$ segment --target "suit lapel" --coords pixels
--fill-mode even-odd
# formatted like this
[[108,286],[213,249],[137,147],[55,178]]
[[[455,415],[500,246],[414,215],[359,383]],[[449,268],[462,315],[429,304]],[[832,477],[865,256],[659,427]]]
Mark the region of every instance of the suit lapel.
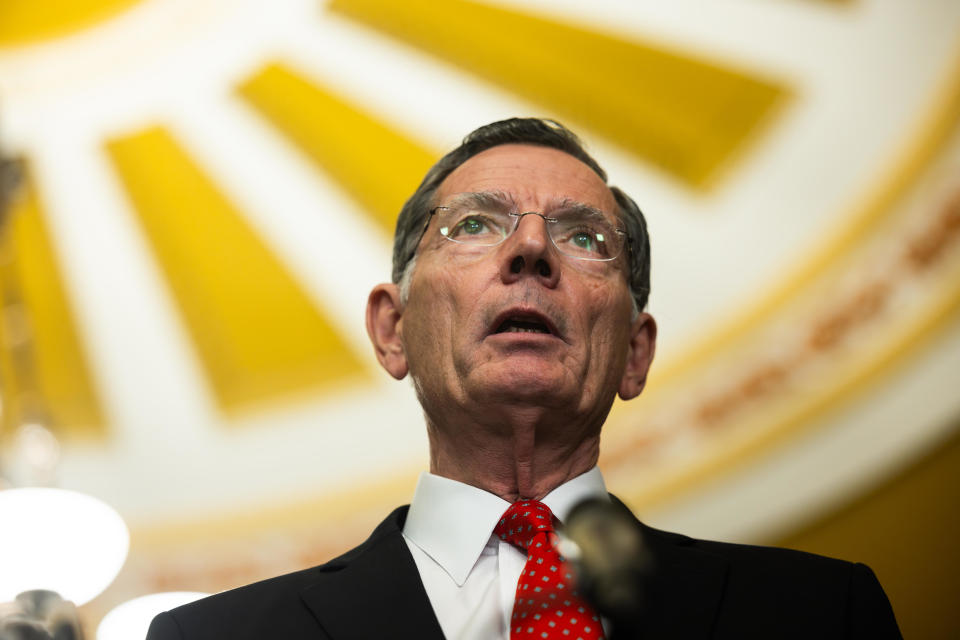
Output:
[[300,595],[332,640],[344,640],[350,638],[411,637],[442,640],[443,635],[419,576],[415,563],[401,534],[402,524],[407,508],[400,508],[379,526],[365,543],[352,552],[323,566],[319,578]]

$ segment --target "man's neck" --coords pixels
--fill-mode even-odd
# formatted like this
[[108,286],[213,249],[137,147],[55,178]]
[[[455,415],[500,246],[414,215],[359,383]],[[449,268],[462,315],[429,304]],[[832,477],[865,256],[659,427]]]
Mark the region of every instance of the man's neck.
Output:
[[596,465],[599,454],[599,433],[578,440],[576,444],[568,445],[549,438],[537,438],[538,430],[536,425],[515,425],[511,433],[491,434],[487,432],[460,431],[455,434],[428,424],[431,460],[430,469],[432,473],[478,487],[511,502],[521,499],[540,499],[565,482],[584,473]]

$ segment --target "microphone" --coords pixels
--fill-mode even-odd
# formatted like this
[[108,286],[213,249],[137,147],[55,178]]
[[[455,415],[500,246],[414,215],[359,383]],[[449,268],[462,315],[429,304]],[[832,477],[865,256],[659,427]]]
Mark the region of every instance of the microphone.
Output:
[[561,531],[559,551],[573,566],[578,587],[582,595],[618,627],[636,628],[639,624],[644,596],[644,580],[650,564],[641,530],[632,514],[622,505],[596,498],[592,498],[579,503],[571,510]]
[[42,590],[31,590],[19,594],[13,602],[0,604],[0,640],[83,640],[83,634],[75,607],[72,602],[64,600],[57,592]]

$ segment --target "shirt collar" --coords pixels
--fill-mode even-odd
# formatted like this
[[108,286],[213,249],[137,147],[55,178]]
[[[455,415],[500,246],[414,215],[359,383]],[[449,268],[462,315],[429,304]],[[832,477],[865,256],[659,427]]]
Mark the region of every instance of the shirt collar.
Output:
[[[459,586],[463,585],[489,540],[496,524],[510,503],[491,493],[473,486],[423,471],[420,476],[403,529],[404,535],[440,565]],[[595,497],[609,499],[599,468],[595,467],[589,471],[568,481],[553,490],[542,500],[561,521],[565,519],[572,507],[586,498]]]
[[543,498],[542,502],[548,506],[556,518],[564,522],[574,506],[589,498],[598,498],[609,501],[610,499],[605,486],[604,479],[597,466],[557,487]]

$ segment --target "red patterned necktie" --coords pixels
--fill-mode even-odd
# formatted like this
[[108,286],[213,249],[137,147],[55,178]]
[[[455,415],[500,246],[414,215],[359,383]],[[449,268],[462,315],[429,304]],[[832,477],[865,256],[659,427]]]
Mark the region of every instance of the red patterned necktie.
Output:
[[554,530],[553,515],[547,506],[540,501],[518,501],[506,509],[493,533],[527,553],[527,560],[518,582],[510,628],[510,640],[603,640],[604,634],[599,617],[592,607],[578,595],[574,587],[572,571],[556,549],[558,538]]

